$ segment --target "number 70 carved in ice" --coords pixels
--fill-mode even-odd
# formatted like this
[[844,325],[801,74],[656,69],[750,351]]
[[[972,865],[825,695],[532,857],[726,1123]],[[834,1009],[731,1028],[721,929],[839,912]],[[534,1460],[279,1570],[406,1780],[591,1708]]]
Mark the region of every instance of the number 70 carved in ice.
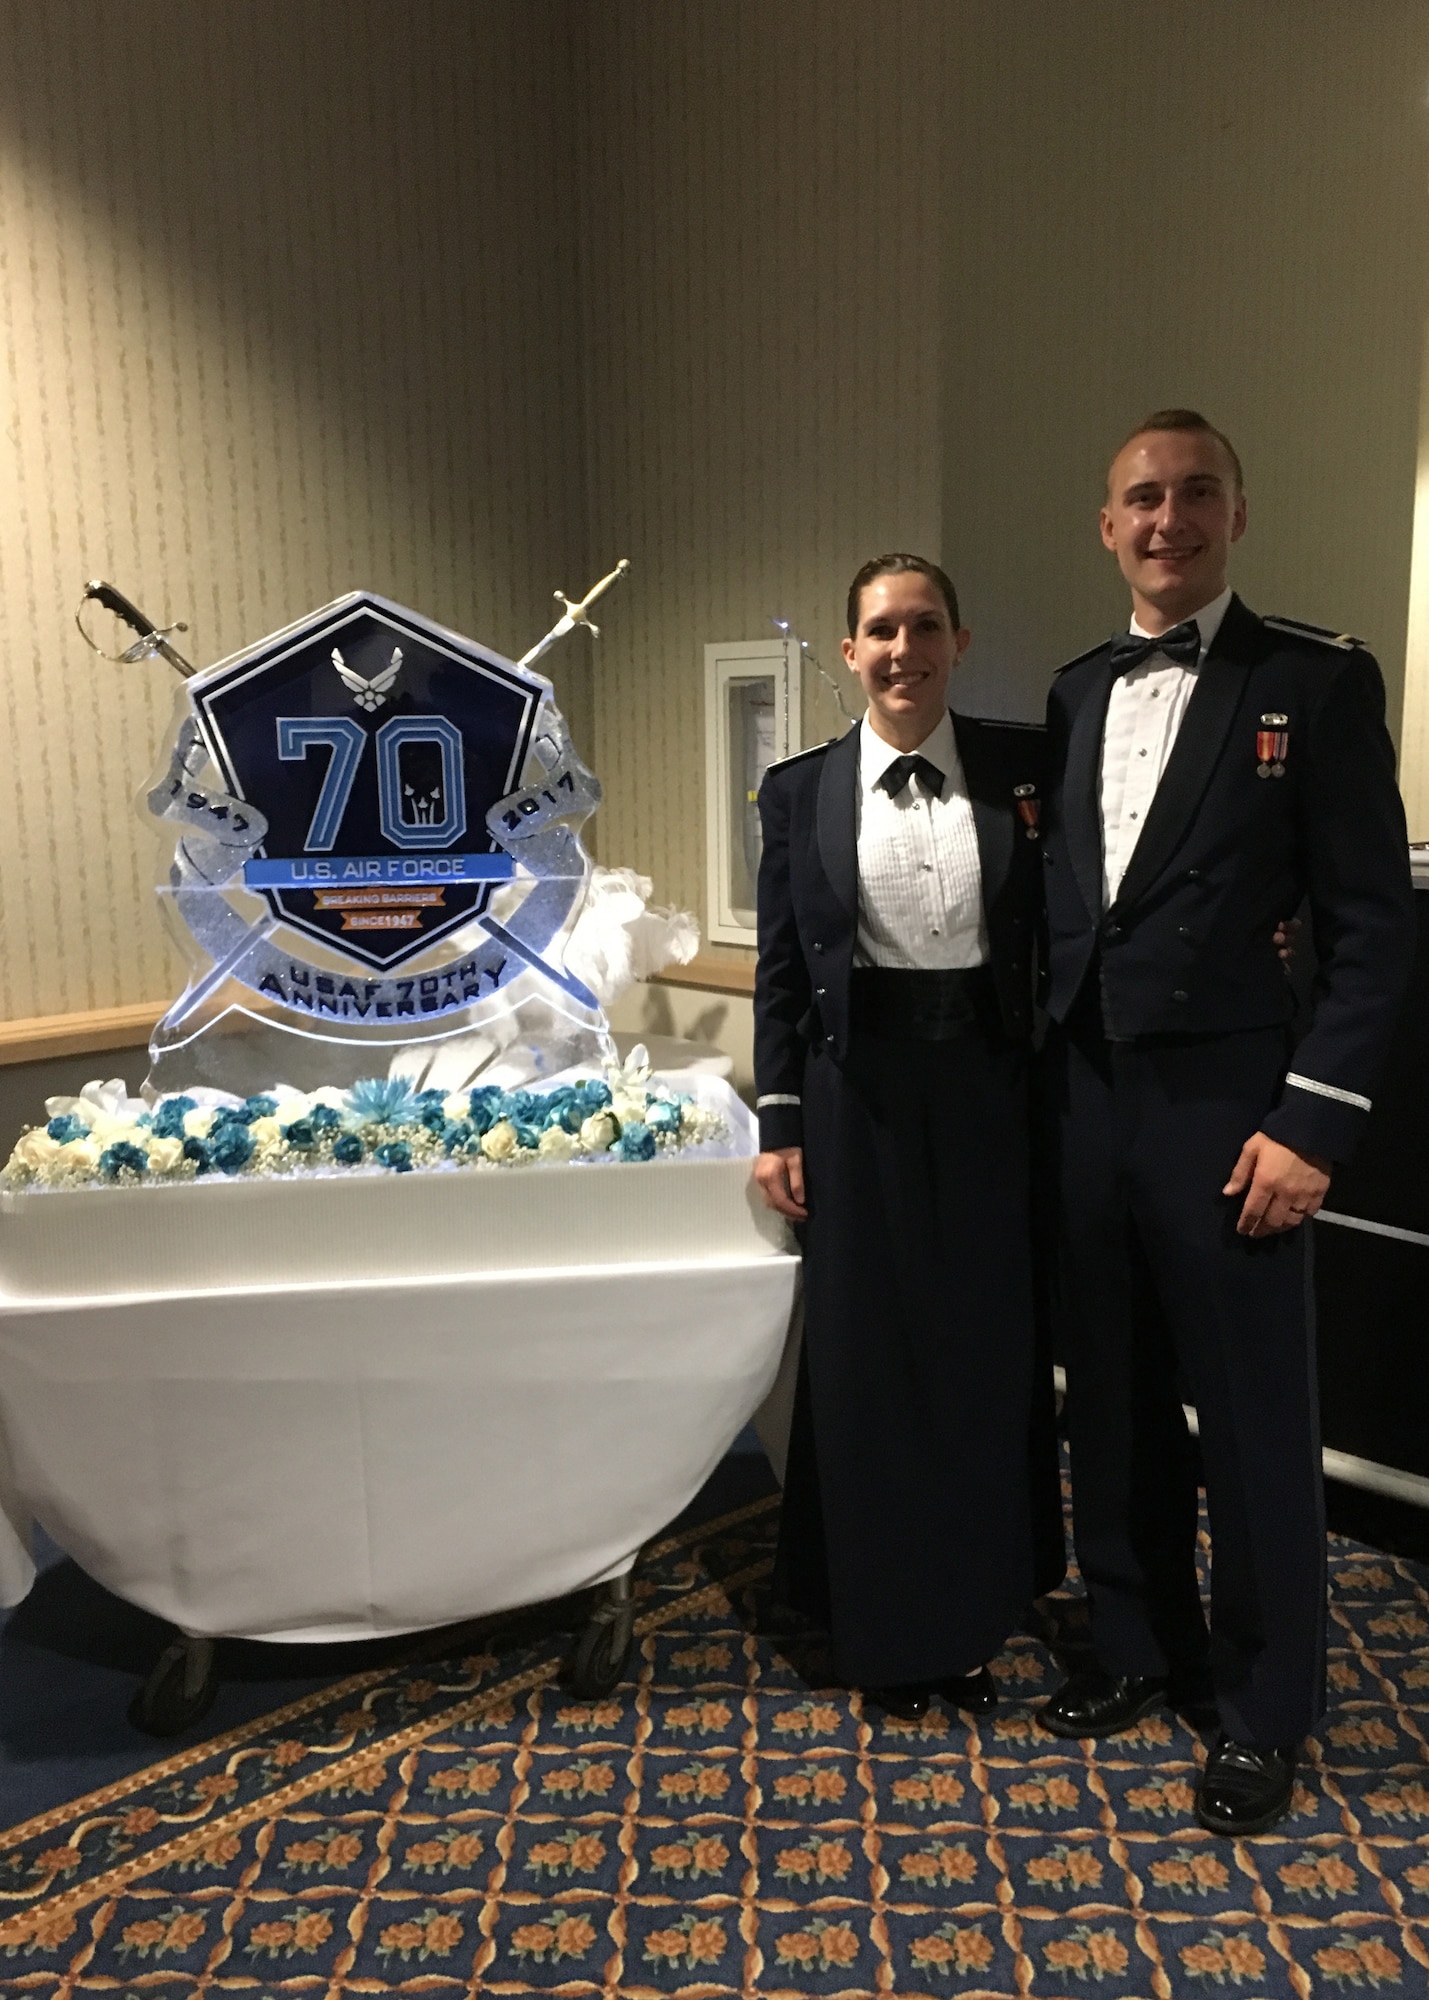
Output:
[[[422,851],[447,848],[465,833],[467,824],[461,733],[442,715],[395,717],[384,724],[375,736],[380,824],[383,835],[402,851]],[[278,756],[283,761],[302,761],[312,748],[327,747],[331,754],[304,845],[307,853],[333,852],[367,740],[366,734],[351,717],[277,717]],[[400,760],[404,745],[435,744],[441,757],[441,818],[416,823],[402,816],[403,781]]]

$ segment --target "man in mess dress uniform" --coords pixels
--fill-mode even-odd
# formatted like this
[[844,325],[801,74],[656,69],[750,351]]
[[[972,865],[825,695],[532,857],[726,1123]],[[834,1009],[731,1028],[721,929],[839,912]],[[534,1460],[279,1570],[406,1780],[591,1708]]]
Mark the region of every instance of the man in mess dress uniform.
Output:
[[935,1697],[975,1713],[996,1705],[988,1667],[1038,1591],[1053,1587],[1065,1569],[1047,1359],[1038,1366],[1030,1243],[1028,1106],[1034,943],[1040,912],[1040,730],[950,713],[947,683],[968,641],[950,579],[926,559],[895,553],[863,565],[849,593],[846,659],[868,698],[868,715],[842,738],[771,767],[758,794],[765,841],[758,885],[759,955],[755,996],[755,1065],[762,1150],[754,1174],[767,1201],[801,1226],[805,1280],[805,1339],[788,1458],[775,1584],[778,1597],[830,1629],[836,1670],[887,1711],[915,1720]]
[[[1220,1723],[1196,1799],[1201,1824],[1227,1836],[1265,1830],[1289,1808],[1298,1744],[1324,1711],[1326,1575],[1308,1219],[1361,1136],[1411,966],[1413,911],[1406,836],[1378,666],[1358,640],[1251,611],[1227,586],[1228,558],[1247,521],[1240,463],[1228,440],[1193,410],[1151,415],[1113,459],[1100,524],[1132,594],[1131,628],[1062,668],[1050,695],[1045,864],[1049,933],[1050,1074],[1061,1203],[1060,1307],[1068,1382],[1076,1551],[1089,1593],[1095,1664],[1073,1675],[1041,1713],[1055,1734],[1090,1738],[1120,1730],[1162,1702]],[[1292,1047],[1293,996],[1272,941],[1278,915],[1307,901],[1318,967],[1309,1028]],[[1195,1403],[1213,1551],[1210,1632],[1198,1596],[1196,1467],[1181,1401]]]

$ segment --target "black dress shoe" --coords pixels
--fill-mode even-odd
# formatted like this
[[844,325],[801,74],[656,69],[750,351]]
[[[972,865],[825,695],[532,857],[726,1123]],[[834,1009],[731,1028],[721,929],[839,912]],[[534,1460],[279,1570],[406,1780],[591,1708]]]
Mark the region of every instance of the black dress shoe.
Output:
[[875,1687],[870,1685],[862,1690],[865,1704],[873,1704],[890,1714],[905,1721],[919,1721],[926,1715],[931,1704],[932,1691],[927,1685],[919,1683]]
[[946,1677],[939,1685],[937,1691],[942,1698],[958,1710],[975,1715],[990,1714],[998,1705],[997,1689],[989,1671],[985,1665],[971,1675]]
[[1298,1744],[1265,1749],[1244,1745],[1222,1736],[1209,1756],[1196,1799],[1196,1816],[1202,1826],[1215,1833],[1230,1836],[1248,1836],[1266,1831],[1282,1818],[1291,1805]]
[[1068,1738],[1094,1738],[1116,1733],[1167,1702],[1169,1685],[1165,1676],[1128,1676],[1111,1674],[1097,1665],[1074,1672],[1038,1713],[1038,1719],[1051,1733]]

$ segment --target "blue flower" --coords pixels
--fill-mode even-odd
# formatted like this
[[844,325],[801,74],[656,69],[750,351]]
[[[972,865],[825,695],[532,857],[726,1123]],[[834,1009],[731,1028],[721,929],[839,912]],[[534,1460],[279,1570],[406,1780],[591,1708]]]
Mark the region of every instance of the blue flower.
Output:
[[316,1133],[334,1130],[341,1125],[340,1115],[331,1107],[323,1103],[314,1107],[307,1115],[307,1121]]
[[654,1158],[656,1151],[655,1135],[646,1124],[631,1122],[625,1126],[618,1141],[612,1151],[617,1158],[625,1162],[645,1162]]
[[290,1146],[300,1150],[310,1150],[316,1143],[316,1135],[313,1123],[310,1119],[298,1119],[282,1129],[284,1137]]
[[469,1093],[468,1106],[468,1116],[477,1133],[482,1134],[497,1122],[502,1114],[497,1107],[503,1102],[505,1094],[499,1087],[489,1085],[475,1088]]
[[577,1092],[573,1086],[561,1086],[545,1095],[539,1100],[542,1108],[542,1123],[544,1128],[559,1127],[573,1133],[578,1131],[584,1114]]
[[227,1174],[237,1173],[251,1160],[254,1150],[254,1142],[247,1128],[247,1122],[230,1121],[215,1127],[209,1137],[209,1155],[211,1164]]
[[519,1090],[503,1094],[496,1108],[496,1117],[508,1119],[514,1125],[529,1123],[540,1117],[541,1100],[529,1091]]
[[354,1165],[360,1163],[364,1157],[365,1150],[362,1141],[355,1134],[344,1133],[333,1144],[333,1158],[342,1165]]
[[513,1121],[513,1126],[519,1147],[524,1150],[535,1150],[539,1147],[541,1127],[525,1120]]
[[245,1123],[255,1122],[258,1118],[272,1116],[279,1110],[278,1101],[269,1095],[261,1094],[247,1097],[243,1108],[246,1114]]
[[612,1094],[610,1088],[604,1081],[596,1079],[588,1079],[579,1086],[581,1095],[585,1106],[585,1115],[590,1115],[612,1103]]
[[364,1078],[352,1085],[346,1096],[346,1106],[359,1123],[392,1124],[415,1122],[419,1113],[418,1103],[405,1078]]
[[207,1141],[197,1137],[189,1136],[184,1139],[183,1150],[184,1157],[195,1162],[200,1176],[212,1168],[211,1150]]
[[470,1120],[447,1122],[441,1134],[444,1145],[448,1153],[463,1153],[477,1149],[478,1133]]
[[126,1169],[138,1174],[146,1173],[148,1164],[146,1153],[130,1142],[120,1141],[105,1149],[101,1154],[99,1164],[101,1171],[111,1179],[117,1178],[120,1171]]
[[89,1128],[79,1118],[72,1114],[61,1114],[49,1120],[46,1129],[48,1136],[57,1142],[63,1144],[85,1136]]
[[382,1144],[376,1148],[374,1157],[380,1165],[400,1173],[412,1170],[411,1146],[402,1140]]
[[154,1113],[152,1129],[158,1138],[180,1138],[184,1136],[183,1122],[186,1115],[197,1107],[194,1100],[185,1094],[164,1099]]
[[646,1107],[646,1125],[658,1135],[679,1133],[681,1123],[681,1108],[678,1104],[663,1100],[653,1100]]
[[416,1102],[424,1111],[433,1107],[440,1107],[444,1104],[447,1093],[437,1089],[427,1089],[417,1094]]
[[242,1130],[255,1121],[259,1114],[251,1111],[246,1103],[239,1106],[221,1106],[216,1109],[213,1124],[210,1129],[211,1135],[226,1127],[234,1127]]
[[442,1107],[444,1100],[438,1092],[435,1103],[417,1101],[422,1104],[418,1121],[429,1131],[440,1134],[448,1122]]

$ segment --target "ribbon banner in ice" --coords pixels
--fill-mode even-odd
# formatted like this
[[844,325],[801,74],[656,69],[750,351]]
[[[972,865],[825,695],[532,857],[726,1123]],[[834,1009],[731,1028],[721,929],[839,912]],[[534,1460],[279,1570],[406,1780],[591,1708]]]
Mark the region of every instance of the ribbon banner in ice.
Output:
[[145,802],[178,836],[164,899],[196,970],[156,1033],[156,1045],[174,1047],[198,1032],[233,981],[296,1026],[306,1020],[324,1035],[387,1033],[391,1039],[451,1026],[526,973],[553,1003],[600,1015],[596,997],[564,969],[560,950],[590,873],[579,830],[600,799],[600,785],[578,757],[545,677],[365,591],[345,597],[228,660],[187,679],[167,769]]

